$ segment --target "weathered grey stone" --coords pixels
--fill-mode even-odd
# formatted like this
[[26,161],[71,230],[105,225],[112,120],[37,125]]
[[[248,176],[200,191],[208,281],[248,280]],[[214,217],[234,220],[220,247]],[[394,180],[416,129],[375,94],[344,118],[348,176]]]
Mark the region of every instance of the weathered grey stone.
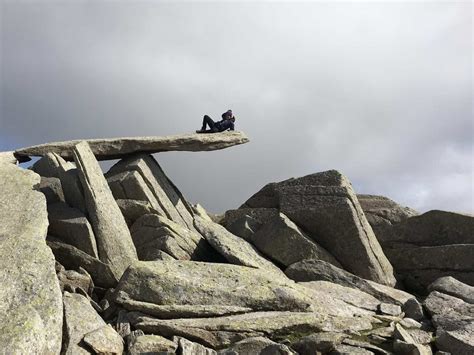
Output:
[[330,355],[350,355],[354,354],[363,355],[374,355],[375,353],[364,348],[349,345],[341,344],[342,345],[337,345],[334,350],[330,352]]
[[327,353],[335,349],[337,345],[340,345],[345,338],[349,337],[349,335],[341,333],[333,332],[324,332],[320,333],[315,333],[301,338],[295,342],[290,345],[294,349],[301,355],[313,355],[317,352]]
[[157,335],[142,335],[135,338],[130,342],[129,347],[129,354],[132,355],[154,354],[161,353],[175,353],[178,345],[174,342],[161,336]]
[[414,328],[418,329],[422,327],[422,324],[419,322],[411,318],[405,318],[399,323],[405,328]]
[[218,351],[218,354],[221,355],[250,354],[261,354],[261,351],[270,345],[276,344],[275,342],[265,337],[251,337],[240,341],[233,344],[229,347],[225,349]]
[[424,319],[425,317],[424,312],[422,306],[418,300],[414,298],[409,298],[402,306],[402,310],[405,314],[406,316],[414,319],[420,321]]
[[257,230],[261,228],[262,224],[255,219],[247,215],[245,215],[233,223],[226,227],[226,229],[235,235],[240,237],[249,242],[251,242],[251,237],[255,234]]
[[285,274],[290,278],[296,281],[302,282],[313,281],[327,281],[349,287],[358,289],[373,296],[383,302],[394,303],[400,305],[404,305],[411,300],[419,305],[415,297],[408,293],[391,287],[379,284],[372,281],[363,279],[331,264],[321,260],[312,259],[301,261],[291,265],[285,270]]
[[439,350],[446,351],[456,354],[472,354],[474,351],[474,305],[466,302],[461,299],[435,291],[432,291],[424,301],[424,305],[432,317],[432,321],[436,328],[436,345]]
[[117,284],[118,280],[113,274],[108,265],[73,246],[63,243],[56,239],[48,236],[47,244],[51,249],[57,261],[63,265],[68,269],[75,270],[79,270],[82,266],[91,276],[95,285],[106,288],[114,287]]
[[[145,154],[137,154],[120,161],[112,167],[106,175],[108,179],[117,174],[128,172],[135,172],[139,174],[144,182],[139,185],[145,184],[153,196],[147,197],[147,201],[163,215],[174,222],[191,230],[194,230],[193,221],[193,212],[191,207],[177,188],[166,175],[158,163],[152,156]],[[141,199],[142,198],[128,197],[129,198]],[[129,192],[125,190],[126,195]]]
[[[223,149],[236,145],[247,143],[249,140],[243,132],[236,131],[211,134],[190,134],[167,136],[135,137],[108,138],[102,139],[92,139],[86,140],[90,146],[93,153],[98,160],[103,160],[118,159],[130,154],[140,152],[154,153],[168,151],[209,151]],[[43,156],[51,152],[56,153],[66,160],[73,160],[73,148],[83,140],[72,140],[70,141],[48,143],[24,148],[16,150],[15,153],[20,161],[24,161],[24,157],[33,156]]]
[[[0,164],[10,164],[17,165],[18,163],[18,161],[13,151],[9,151],[5,152],[0,152]],[[28,159],[27,161],[29,161]]]
[[[409,328],[404,330],[409,334],[416,344],[420,344],[427,345],[433,341],[433,333],[420,329],[413,328]],[[400,324],[403,326],[401,323]]]
[[96,241],[92,227],[84,214],[80,210],[70,207],[64,203],[59,202],[54,204],[48,205],[48,219],[49,221],[48,234],[66,243],[74,246],[79,249],[96,258],[98,258],[97,246]]
[[232,233],[250,242],[250,236],[270,220],[278,216],[280,212],[275,208],[240,208],[238,209],[226,211],[224,218],[221,224]]
[[41,181],[37,189],[42,192],[45,196],[48,205],[49,204],[60,202],[65,202],[65,199],[60,179],[55,177],[41,177]]
[[84,212],[86,211],[83,193],[77,170],[74,164],[67,162],[56,154],[49,153],[39,160],[32,166],[32,170],[44,177],[55,177],[60,179],[65,200],[67,204]]
[[271,344],[266,347],[261,351],[260,355],[297,355],[297,353],[296,353],[287,346],[284,344]]
[[148,214],[160,214],[156,209],[152,207],[150,203],[146,201],[133,200],[127,199],[118,199],[116,201],[129,227],[132,226],[135,221],[142,216]]
[[178,350],[180,354],[185,355],[217,355],[217,352],[214,350],[206,347],[202,345],[188,340],[182,337],[173,337],[173,341],[177,343],[178,345]]
[[64,310],[64,335],[62,352],[65,354],[91,354],[87,349],[87,345],[83,341],[83,339],[86,334],[106,325],[102,319],[97,313],[91,305],[88,299],[82,295],[65,292],[63,296]]
[[420,344],[408,343],[398,339],[393,343],[393,347],[396,354],[400,354],[421,355],[432,355],[431,347]]
[[398,305],[391,304],[385,303],[381,303],[380,305],[379,303],[378,310],[381,312],[379,313],[395,316],[400,316],[402,313],[401,307]]
[[395,282],[392,268],[373,232],[359,204],[350,182],[347,178],[335,170],[332,170],[267,185],[253,196],[245,203],[244,207],[258,207],[277,208],[308,233],[311,238],[320,244],[327,250],[349,271],[361,277],[383,284],[393,286]]
[[450,276],[446,276],[438,279],[429,286],[428,289],[430,292],[435,290],[461,299],[468,303],[474,304],[474,287],[465,284],[461,282]]
[[[146,332],[159,333],[167,337],[175,335],[182,336],[213,348],[225,347],[239,340],[238,335],[246,332],[255,334],[254,336],[260,336],[264,335],[270,338],[287,336],[293,333],[331,331],[359,331],[371,329],[371,322],[367,319],[356,317],[334,317],[312,312],[256,312],[239,315],[220,317],[165,320],[155,319],[137,314],[132,317],[132,324],[137,328]],[[235,334],[234,340],[230,340],[229,333]]]
[[254,310],[275,310],[304,311],[310,309],[310,299],[301,293],[302,288],[289,279],[275,278],[274,274],[261,270],[247,267],[225,264],[184,261],[157,261],[155,262],[137,262],[127,269],[116,288],[115,300],[119,296],[118,292],[123,291],[133,300],[143,302],[154,303],[158,305],[201,305],[232,306],[245,307]]
[[258,250],[268,257],[278,262],[286,267],[296,262],[306,259],[319,259],[330,263],[337,266],[341,266],[338,261],[322,247],[307,237],[305,233],[298,228],[292,221],[287,218],[284,214],[280,213],[279,215],[271,219],[260,228],[250,238],[251,243],[256,246]]
[[114,354],[122,355],[124,348],[123,340],[119,334],[109,325],[105,325],[88,333],[84,335],[83,341],[88,345],[98,354],[107,354],[116,355]]
[[96,238],[99,256],[100,260],[109,265],[116,278],[119,278],[130,264],[134,261],[138,259],[128,227],[117,204],[114,199],[98,163],[86,142],[81,142],[74,147],[73,152],[75,161],[78,168],[80,179],[83,187],[86,205],[89,216]]
[[232,264],[240,265],[267,270],[278,275],[282,274],[281,270],[272,263],[259,254],[255,248],[251,244],[227,231],[223,226],[208,221],[196,215],[195,222],[196,229],[200,232],[213,248]]
[[58,273],[57,269],[57,276],[61,287],[61,291],[68,290],[72,292],[76,293],[78,288],[82,289],[82,292],[85,294],[91,295],[94,287],[94,284],[90,275],[83,268],[79,268],[79,272],[72,270],[65,270],[63,267]]
[[253,310],[249,307],[212,305],[178,305],[174,304],[168,305],[159,305],[154,303],[137,301],[132,299],[124,291],[118,291],[114,301],[119,304],[124,308],[130,311],[136,311],[140,312],[163,319],[189,318],[198,317],[206,317],[230,315],[250,312]]
[[209,244],[201,235],[174,222],[165,217],[155,214],[149,214],[141,217],[135,222],[131,228],[131,235],[140,260],[155,260],[159,258],[159,252],[162,251],[179,260],[213,260],[215,253]]
[[0,163],[0,306],[0,351],[20,353],[59,353],[61,348],[62,328],[62,299],[59,283],[56,276],[54,258],[45,241],[48,223],[45,196],[33,188],[40,182],[40,176],[30,171],[9,163]]
[[392,353],[390,353],[381,348],[370,343],[365,341],[356,340],[349,338],[345,338],[342,343],[345,345],[347,345],[365,349],[371,351],[376,354],[384,355],[388,355]]

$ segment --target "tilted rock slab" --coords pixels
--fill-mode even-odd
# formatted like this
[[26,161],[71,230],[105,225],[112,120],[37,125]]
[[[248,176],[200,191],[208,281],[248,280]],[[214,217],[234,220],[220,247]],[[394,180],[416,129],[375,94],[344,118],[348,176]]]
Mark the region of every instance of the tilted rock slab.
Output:
[[435,290],[455,297],[459,298],[468,303],[474,304],[474,287],[463,283],[450,276],[446,276],[438,279],[429,286],[428,289],[430,292]]
[[78,143],[74,148],[74,158],[79,172],[79,176],[83,187],[86,205],[88,213],[94,232],[96,238],[99,256],[100,260],[110,265],[112,271],[117,278],[121,276],[127,267],[134,261],[138,260],[135,248],[133,244],[129,229],[121,212],[111,192],[100,167],[91,150],[86,142]]
[[126,293],[130,299],[142,302],[154,303],[158,305],[206,305],[247,307],[253,310],[305,311],[311,309],[311,299],[304,294],[304,288],[284,277],[279,278],[266,270],[262,270],[241,266],[225,264],[185,261],[151,261],[147,262],[137,262],[128,268],[121,279],[115,290],[115,298],[119,297],[119,291]]
[[[147,201],[161,214],[174,222],[179,224],[189,229],[194,230],[193,221],[193,212],[191,207],[177,188],[166,175],[158,163],[152,156],[145,154],[138,154],[122,160],[117,163],[107,172],[106,176],[112,186],[120,182],[123,193],[126,197],[119,195],[119,192],[115,192],[119,187],[112,187],[115,198],[130,198]],[[119,179],[115,178],[114,175],[119,175]],[[136,182],[130,181],[131,179],[136,180]],[[141,193],[144,197],[139,197]]]
[[370,225],[367,220],[348,179],[337,171],[331,170],[324,172],[318,173],[267,185],[249,199],[242,207],[254,207],[277,208],[287,216],[327,250],[349,271],[363,278],[387,285],[393,286],[396,281],[393,274],[393,269],[376,238]]
[[140,152],[143,153],[153,153],[169,151],[207,151],[218,150],[245,143],[249,141],[248,137],[242,132],[236,131],[231,132],[226,132],[210,134],[191,134],[168,136],[134,137],[129,137],[102,139],[74,140],[61,142],[48,143],[19,149],[15,151],[16,157],[21,161],[30,156],[43,156],[49,153],[55,153],[67,160],[73,160],[73,148],[82,141],[86,141],[90,146],[93,153],[98,160],[104,160],[119,159],[127,155]]
[[42,193],[34,190],[34,185],[40,184],[40,176],[11,164],[0,163],[0,301],[0,351],[29,354],[36,353],[59,353],[61,349],[62,327],[63,314],[62,307],[62,297],[58,280],[56,276],[54,257],[45,240],[48,224],[45,198]]
[[272,272],[277,275],[281,275],[283,273],[279,268],[259,254],[255,247],[243,239],[234,235],[228,231],[222,226],[214,222],[209,221],[201,217],[197,216],[195,218],[195,224],[196,228],[205,238],[213,248],[232,264],[247,266]]

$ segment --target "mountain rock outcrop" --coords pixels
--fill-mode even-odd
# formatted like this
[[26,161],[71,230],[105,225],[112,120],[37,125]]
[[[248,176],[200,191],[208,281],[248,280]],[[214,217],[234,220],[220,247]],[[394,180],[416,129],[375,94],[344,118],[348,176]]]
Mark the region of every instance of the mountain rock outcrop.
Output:
[[[373,195],[356,195],[348,179],[334,170],[268,184],[239,208],[211,216],[200,204],[192,205],[165,173],[152,152],[172,150],[201,151],[220,149],[244,143],[248,140],[241,132],[224,132],[217,134],[138,138],[124,138],[53,143],[0,154],[0,352],[51,354],[145,354],[218,355],[375,354],[431,354],[436,350],[453,354],[473,354],[473,349],[473,217],[442,211],[432,211],[422,215],[387,198]],[[31,155],[43,156],[29,169],[20,168],[17,160],[24,161]],[[120,158],[105,175],[97,160]]]

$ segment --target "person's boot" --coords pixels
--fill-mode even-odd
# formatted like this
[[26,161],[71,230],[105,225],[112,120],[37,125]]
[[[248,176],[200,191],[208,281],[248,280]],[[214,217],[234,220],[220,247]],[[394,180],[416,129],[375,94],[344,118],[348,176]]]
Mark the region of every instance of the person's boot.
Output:
[[204,133],[204,130],[200,129],[202,130],[196,130],[196,133]]

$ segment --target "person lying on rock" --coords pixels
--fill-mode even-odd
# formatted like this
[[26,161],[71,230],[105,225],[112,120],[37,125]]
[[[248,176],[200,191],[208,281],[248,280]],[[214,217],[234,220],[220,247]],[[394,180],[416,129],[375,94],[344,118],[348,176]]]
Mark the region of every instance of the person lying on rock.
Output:
[[[232,112],[232,110],[229,110],[222,114],[222,121],[214,122],[208,115],[204,115],[203,119],[202,128],[195,133],[211,133],[222,132],[228,130],[234,131],[234,127],[235,117]],[[210,128],[206,131],[206,124]]]

